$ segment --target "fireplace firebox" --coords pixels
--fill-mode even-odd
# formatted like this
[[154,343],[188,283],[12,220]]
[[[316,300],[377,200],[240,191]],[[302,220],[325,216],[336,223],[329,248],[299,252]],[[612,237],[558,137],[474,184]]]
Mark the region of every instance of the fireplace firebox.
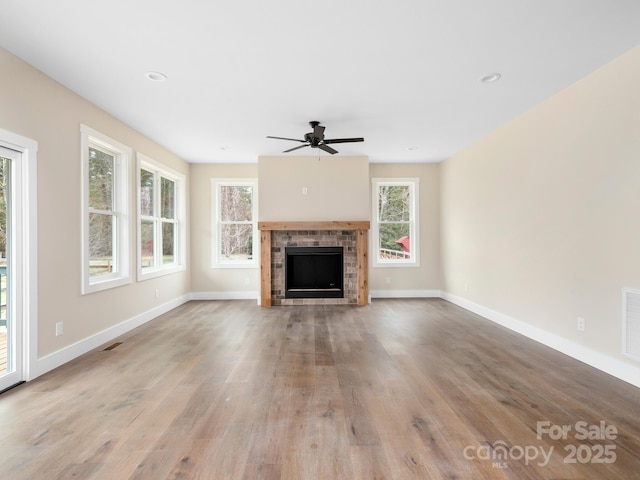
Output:
[[344,298],[343,255],[343,246],[331,246],[295,247],[285,247],[285,298]]

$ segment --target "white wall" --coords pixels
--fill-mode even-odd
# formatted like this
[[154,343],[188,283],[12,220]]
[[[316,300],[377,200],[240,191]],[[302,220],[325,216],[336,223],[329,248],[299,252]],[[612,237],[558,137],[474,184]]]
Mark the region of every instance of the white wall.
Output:
[[[441,166],[441,200],[443,288],[451,298],[510,324],[518,329],[610,371],[616,370],[632,382],[640,385],[640,368],[621,356],[622,287],[640,287],[640,221],[640,47],[631,51],[536,107],[445,162]],[[578,332],[577,317],[586,319],[586,332]]]

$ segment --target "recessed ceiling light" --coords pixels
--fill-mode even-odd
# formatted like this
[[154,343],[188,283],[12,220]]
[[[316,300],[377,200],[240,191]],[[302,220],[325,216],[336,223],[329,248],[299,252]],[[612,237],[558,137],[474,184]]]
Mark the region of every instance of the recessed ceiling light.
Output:
[[152,81],[157,82],[163,82],[167,80],[167,76],[159,72],[151,71],[150,71],[145,74],[146,78]]
[[406,149],[409,151],[414,151],[418,149],[420,147],[415,146],[411,146]]
[[483,83],[492,83],[497,81],[501,78],[501,74],[496,72],[497,73],[492,73],[481,77],[480,81]]

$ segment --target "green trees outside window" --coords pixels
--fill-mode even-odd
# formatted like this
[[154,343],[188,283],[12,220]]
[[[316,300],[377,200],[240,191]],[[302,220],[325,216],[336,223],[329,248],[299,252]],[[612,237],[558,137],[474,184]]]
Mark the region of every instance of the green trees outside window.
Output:
[[161,172],[144,166],[140,171],[140,190],[139,194],[140,208],[140,261],[142,269],[151,269],[173,264],[177,261],[177,240],[178,230],[176,186],[176,181],[165,176]]
[[372,179],[374,196],[373,203],[373,218],[372,237],[375,249],[374,266],[417,266],[419,262],[418,250],[419,246],[418,235],[418,191],[419,179],[415,178],[405,179],[378,179]]
[[114,237],[117,233],[117,224],[115,216],[114,200],[115,168],[115,155],[90,146],[88,168],[89,182],[89,276],[97,276],[109,274],[117,270],[117,264],[114,259],[116,253],[114,249]]

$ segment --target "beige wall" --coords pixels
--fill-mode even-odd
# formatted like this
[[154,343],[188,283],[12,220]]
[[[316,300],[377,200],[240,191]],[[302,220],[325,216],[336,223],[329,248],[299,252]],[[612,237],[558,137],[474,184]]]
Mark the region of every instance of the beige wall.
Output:
[[215,178],[258,178],[258,164],[192,164],[190,168],[191,172],[191,185],[190,194],[192,234],[191,241],[191,258],[192,262],[191,285],[193,292],[200,293],[213,294],[234,294],[238,296],[248,295],[257,298],[260,283],[259,268],[212,268],[212,229],[213,209],[212,186],[211,180]]
[[[367,157],[321,157],[320,161],[315,157],[261,157],[258,164],[191,164],[191,222],[192,228],[191,245],[192,259],[191,282],[192,290],[202,298],[235,298],[259,294],[259,268],[212,268],[211,235],[213,208],[211,178],[259,178],[259,220],[369,220],[371,215],[370,179],[374,177],[420,177],[421,247],[421,267],[371,268],[369,279],[370,289],[383,296],[406,293],[419,294],[438,291],[440,287],[439,272],[439,166],[435,164],[368,164]],[[302,189],[308,187],[308,195],[302,195]],[[386,284],[386,277],[391,277],[391,284]]]
[[[199,298],[258,298],[260,283],[259,268],[212,268],[212,227],[213,205],[211,179],[216,178],[258,178],[258,198],[259,220],[369,220],[368,162],[366,157],[320,157],[307,157],[301,156],[275,157],[260,157],[257,164],[191,164],[191,211],[192,233],[191,245],[192,259],[191,288]],[[308,195],[302,195],[302,186],[308,189]]]
[[[182,160],[4,50],[0,50],[0,127],[38,142],[38,310],[38,353],[40,357],[73,344],[190,292],[188,271],[138,283],[134,276],[132,284],[118,288],[81,296],[81,196],[80,123],[85,124],[185,175],[188,184],[188,165]],[[55,323],[64,321],[64,335],[55,337]],[[132,270],[135,273],[135,249],[131,248]],[[135,180],[134,158],[130,177]],[[135,185],[132,184],[131,198],[135,198]],[[155,289],[159,290],[160,298],[155,298]],[[135,230],[133,222],[131,226],[135,242]]]
[[[373,267],[373,262],[369,271],[369,288],[373,295],[380,296],[392,296],[396,294],[406,294],[420,296],[438,295],[441,287],[440,273],[439,176],[439,164],[370,164],[370,178],[419,178],[420,182],[419,200],[420,240],[420,267]],[[368,209],[372,210],[372,201],[370,200]],[[385,283],[388,276],[390,280],[390,284]]]
[[[329,156],[324,154],[320,156],[261,156],[258,161],[259,173],[259,221],[315,221],[338,220],[370,220],[369,183],[369,167],[368,158],[364,156]],[[307,194],[302,194],[303,188],[307,188]]]
[[[615,359],[621,362],[621,292],[623,287],[640,287],[640,221],[640,89],[640,48],[636,48],[506,125],[441,165],[442,237],[443,287],[445,291]],[[586,319],[586,333],[577,331],[577,316]]]

